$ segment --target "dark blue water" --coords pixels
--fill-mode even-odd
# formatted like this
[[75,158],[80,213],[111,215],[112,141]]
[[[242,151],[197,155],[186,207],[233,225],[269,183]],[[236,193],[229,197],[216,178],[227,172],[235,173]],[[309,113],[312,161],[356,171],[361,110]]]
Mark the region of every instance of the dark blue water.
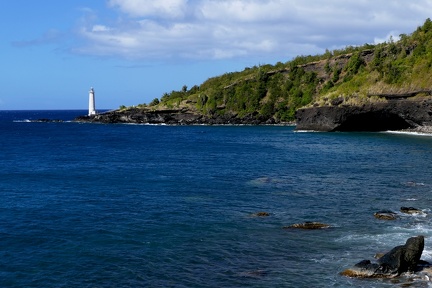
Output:
[[[216,126],[167,126],[80,124],[67,121],[87,111],[0,111],[0,287],[348,287],[392,287],[395,283],[387,280],[362,280],[345,278],[338,273],[364,259],[371,259],[376,252],[384,252],[405,242],[407,238],[421,234],[427,237],[422,259],[432,261],[432,230],[430,216],[401,216],[400,220],[387,222],[376,220],[372,213],[384,209],[398,211],[401,206],[414,206],[430,213],[432,204],[432,137],[383,133],[297,133],[292,127]],[[286,230],[284,226],[303,221],[318,221],[330,224],[330,229],[311,231]],[[38,123],[26,121],[40,118],[63,119],[63,123]],[[270,217],[256,217],[252,214],[262,211],[270,212]],[[412,285],[427,285],[418,278]]]

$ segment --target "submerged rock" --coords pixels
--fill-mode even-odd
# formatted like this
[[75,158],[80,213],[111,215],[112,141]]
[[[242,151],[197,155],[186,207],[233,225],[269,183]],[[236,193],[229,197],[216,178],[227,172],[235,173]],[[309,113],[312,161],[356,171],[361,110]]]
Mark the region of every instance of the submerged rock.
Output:
[[350,277],[371,278],[389,278],[398,276],[402,273],[407,272],[414,272],[417,270],[417,266],[423,264],[420,260],[424,247],[424,236],[416,236],[408,239],[404,245],[394,247],[392,250],[385,254],[377,260],[377,263],[373,263],[369,260],[363,260],[356,264],[351,268],[344,271],[340,274]]
[[270,213],[269,212],[265,212],[261,211],[261,212],[254,213],[253,216],[262,217],[266,217],[270,216]]
[[303,223],[298,223],[283,227],[285,229],[320,229],[329,228],[330,226],[330,225],[318,222],[312,222],[308,221]]
[[396,213],[392,211],[386,210],[381,210],[383,211],[379,211],[375,213],[374,212],[374,217],[381,220],[396,220],[398,218]]

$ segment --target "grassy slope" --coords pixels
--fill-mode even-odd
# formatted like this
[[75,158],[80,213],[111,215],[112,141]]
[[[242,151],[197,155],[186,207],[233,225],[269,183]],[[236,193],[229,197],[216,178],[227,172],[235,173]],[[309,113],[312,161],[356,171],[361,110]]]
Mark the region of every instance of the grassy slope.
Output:
[[357,105],[367,102],[386,101],[375,95],[404,93],[432,89],[432,21],[428,18],[423,25],[410,35],[401,35],[400,41],[357,47],[348,47],[342,50],[328,51],[323,55],[311,56],[300,56],[289,62],[248,68],[241,72],[229,73],[209,79],[200,85],[189,89],[185,86],[179,91],[173,91],[150,103],[137,106],[146,109],[169,109],[186,108],[209,115],[214,114],[230,114],[239,116],[254,115],[268,118],[272,117],[280,121],[293,121],[296,109],[306,106],[338,105],[341,101],[349,105]]

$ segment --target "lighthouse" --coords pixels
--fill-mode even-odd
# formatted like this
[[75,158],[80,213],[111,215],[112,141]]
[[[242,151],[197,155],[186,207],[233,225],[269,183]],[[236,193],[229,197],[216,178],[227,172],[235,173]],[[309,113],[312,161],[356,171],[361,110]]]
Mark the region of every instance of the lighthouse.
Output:
[[88,116],[95,115],[96,115],[95,106],[95,95],[93,87],[92,86],[89,92],[89,109]]

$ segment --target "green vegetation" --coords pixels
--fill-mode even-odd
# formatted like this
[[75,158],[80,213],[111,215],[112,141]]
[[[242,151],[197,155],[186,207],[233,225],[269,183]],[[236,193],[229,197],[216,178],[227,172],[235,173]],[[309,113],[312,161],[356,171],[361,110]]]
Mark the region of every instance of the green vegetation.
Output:
[[209,79],[199,86],[195,85],[191,88],[184,86],[179,90],[164,94],[160,99],[155,99],[147,105],[143,104],[137,106],[158,109],[188,108],[207,115],[221,115],[228,114],[240,117],[249,116],[267,118],[272,117],[278,121],[292,121],[298,108],[310,105],[333,105],[335,99],[343,99],[343,104],[356,105],[367,102],[386,101],[376,96],[383,94],[393,94],[432,89],[432,21],[428,18],[423,25],[410,35],[402,34],[396,43],[392,38],[389,42],[376,45],[367,44],[357,47],[349,46],[344,49],[331,51],[327,50],[324,54],[313,56],[299,56],[289,62],[272,65],[262,65],[246,68],[242,72],[229,73]]

